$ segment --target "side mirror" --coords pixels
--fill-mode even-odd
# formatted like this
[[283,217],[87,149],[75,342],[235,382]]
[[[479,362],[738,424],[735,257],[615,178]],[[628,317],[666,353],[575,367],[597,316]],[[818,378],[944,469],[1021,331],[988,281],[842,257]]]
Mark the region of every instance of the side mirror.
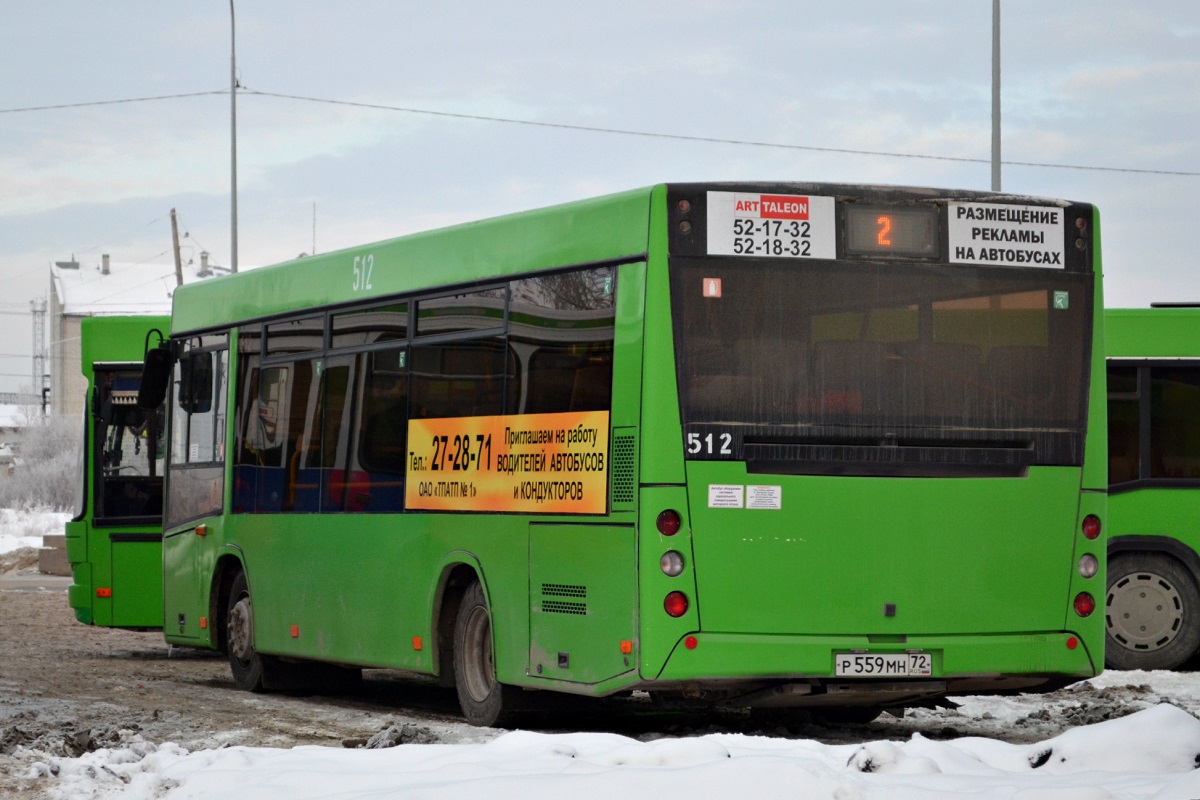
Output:
[[146,350],[143,366],[143,370],[138,392],[137,405],[141,408],[147,410],[157,409],[163,404],[169,384],[173,362],[170,350],[164,347]]
[[181,362],[179,395],[178,402],[181,409],[190,414],[202,414],[210,411],[212,403],[213,357],[211,352],[189,352],[182,357]]

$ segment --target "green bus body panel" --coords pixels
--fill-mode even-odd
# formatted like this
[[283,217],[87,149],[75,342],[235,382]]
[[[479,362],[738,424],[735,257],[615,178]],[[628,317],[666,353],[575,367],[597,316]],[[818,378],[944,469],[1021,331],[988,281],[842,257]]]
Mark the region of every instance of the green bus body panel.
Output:
[[[1104,492],[1108,485],[1108,453],[1107,390],[1105,353],[1107,315],[1103,310],[1102,252],[1097,244],[1094,255],[1093,269],[1095,276],[1093,327],[1091,346],[1091,377],[1088,404],[1088,423],[1085,447],[1082,488],[1086,491]],[[1093,209],[1093,226],[1095,241],[1100,242],[1100,210]],[[1098,515],[1105,520],[1106,509],[1102,509]],[[1101,583],[1105,580],[1103,571],[1100,576]]]
[[[578,264],[623,259],[646,252],[650,190],[643,189],[581,202],[420,233],[365,246],[306,258],[240,273],[235,281],[211,280],[180,286],[173,295],[173,331],[185,332],[322,305],[354,302],[436,286],[478,282],[488,276],[537,271]],[[355,266],[364,269],[362,259],[370,257],[369,278],[360,273],[359,287],[355,289]]]
[[[1200,308],[1160,307],[1135,309],[1105,309],[1105,353],[1112,359],[1195,359],[1200,366]],[[1116,491],[1109,498],[1109,537],[1162,537],[1175,540],[1196,556],[1200,556],[1200,489],[1187,485],[1175,487],[1160,486]],[[1194,570],[1200,563],[1198,559],[1188,564]]]
[[634,526],[550,525],[530,524],[529,582],[530,622],[529,674],[592,685],[630,671],[635,656],[621,653],[621,642],[636,642],[636,532]]
[[1200,308],[1176,308],[1164,307],[1140,309],[1106,309],[1103,314],[1105,326],[1105,351],[1108,358],[1200,358]]
[[[1103,351],[1095,346],[1085,467],[1034,467],[1022,478],[914,479],[747,474],[741,462],[684,460],[669,285],[666,186],[428,232],[179,288],[172,328],[179,333],[227,328],[237,322],[429,288],[490,282],[505,275],[618,260],[608,514],[592,518],[470,513],[330,514],[228,514],[233,470],[225,469],[225,515],[208,519],[203,537],[190,524],[165,539],[165,633],[168,641],[213,647],[222,559],[233,559],[245,570],[254,600],[256,648],[266,654],[438,673],[438,590],[456,567],[476,573],[491,604],[497,678],[508,684],[596,695],[690,680],[833,678],[833,654],[846,648],[888,653],[919,648],[934,655],[934,678],[1012,675],[1089,677],[1102,663],[1103,614],[1079,619],[1071,600],[1081,590],[1103,598],[1103,575],[1083,580],[1075,567],[1082,553],[1105,542],[1083,543],[1079,523],[1086,513],[1105,515],[1105,457]],[[709,508],[709,484],[780,486],[780,510]],[[674,537],[657,532],[656,517],[665,509],[677,510],[684,524]],[[667,549],[680,552],[685,566],[678,578],[664,575],[659,560]],[[686,594],[690,606],[677,618],[664,612],[664,598],[674,590]],[[617,498],[618,469],[631,469],[629,497]],[[355,261],[370,268],[370,287],[355,288]],[[617,468],[619,442],[633,453]],[[1103,307],[1098,275],[1094,308]],[[230,376],[238,375],[234,341]],[[1093,334],[1105,330],[1097,314]]]
[[[81,323],[81,363],[84,374],[90,378],[92,364],[99,362],[119,362],[142,363],[147,332],[155,328],[165,337],[169,334],[170,316],[99,316],[84,318]],[[151,334],[150,341],[151,346],[157,345],[158,337]]]
[[[1034,468],[1024,479],[889,479],[747,475],[741,463],[693,462],[689,464],[692,535],[702,631],[783,634],[936,634],[997,633],[1063,630],[1068,606],[1065,585],[1075,539],[1079,476],[1078,468]],[[707,508],[707,485],[766,484],[781,486],[781,510]]]
[[[1109,499],[1110,539],[1129,536],[1146,537],[1166,537],[1182,544],[1196,556],[1200,556],[1200,491],[1194,488],[1144,488],[1114,493]],[[1200,560],[1188,564],[1194,569]]]
[[[95,488],[92,482],[96,466],[93,445],[95,432],[91,398],[95,388],[94,365],[98,363],[140,363],[143,359],[148,330],[156,329],[165,337],[169,331],[170,317],[160,316],[99,316],[86,318],[81,321],[81,370],[88,382],[88,401],[85,411],[85,506],[80,515],[65,526],[67,557],[72,569],[73,584],[68,588],[68,601],[78,621],[85,624],[109,627],[148,629],[161,629],[163,618],[163,581],[161,527],[141,525],[93,525]],[[97,589],[111,589],[111,597],[97,597]],[[151,347],[159,342],[158,336],[150,335]]]

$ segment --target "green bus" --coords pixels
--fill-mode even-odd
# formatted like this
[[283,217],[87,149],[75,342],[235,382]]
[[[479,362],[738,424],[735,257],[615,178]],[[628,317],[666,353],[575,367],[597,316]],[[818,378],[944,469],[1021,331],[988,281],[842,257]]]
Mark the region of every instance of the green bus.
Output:
[[1108,585],[1105,605],[1107,666],[1119,669],[1174,669],[1192,658],[1200,644],[1200,452],[1200,307],[1165,303],[1146,309],[1105,309],[1108,382],[1110,508]]
[[166,640],[228,652],[236,685],[254,692],[361,675],[361,667],[409,670],[453,687],[472,724],[504,725],[541,691],[598,697],[631,692],[705,707],[882,709],[927,704],[948,693],[1046,690],[1094,675],[1102,668],[1103,615],[1093,613],[1104,579],[1105,429],[1098,213],[1088,204],[960,191],[811,183],[668,184],[426,232],[178,288],[168,349],[147,354],[146,405],[171,391],[164,560]]
[[66,526],[66,550],[74,578],[68,591],[69,603],[79,621],[90,625],[136,629],[162,629],[162,553],[163,457],[160,440],[164,408],[146,411],[136,405],[145,349],[156,333],[160,342],[169,326],[169,316],[95,316],[81,321],[81,370],[87,381],[81,472],[75,517]]

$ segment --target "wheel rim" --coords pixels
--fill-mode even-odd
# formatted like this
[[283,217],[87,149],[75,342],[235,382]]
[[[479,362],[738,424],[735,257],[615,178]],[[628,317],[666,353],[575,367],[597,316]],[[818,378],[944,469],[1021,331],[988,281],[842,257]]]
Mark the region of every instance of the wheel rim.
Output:
[[495,682],[490,630],[490,618],[486,608],[476,607],[471,612],[466,622],[464,640],[464,668],[465,688],[475,702],[484,702],[492,692]]
[[1171,583],[1161,576],[1153,573],[1141,572],[1123,577],[1108,590],[1106,621],[1109,635],[1121,645],[1136,652],[1153,652],[1168,646],[1175,640],[1181,629],[1183,621],[1183,605],[1179,593]]
[[253,628],[252,611],[249,596],[243,596],[234,605],[230,611],[228,623],[228,640],[230,652],[242,662],[249,661],[253,654]]

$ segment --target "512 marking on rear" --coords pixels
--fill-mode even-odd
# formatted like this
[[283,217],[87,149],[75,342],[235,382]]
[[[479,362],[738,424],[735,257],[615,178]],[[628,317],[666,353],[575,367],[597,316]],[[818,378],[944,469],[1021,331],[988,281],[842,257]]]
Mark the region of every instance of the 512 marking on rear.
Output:
[[703,435],[690,431],[686,436],[686,451],[688,455],[733,455],[732,446],[732,434],[728,433],[715,434],[711,433]]

